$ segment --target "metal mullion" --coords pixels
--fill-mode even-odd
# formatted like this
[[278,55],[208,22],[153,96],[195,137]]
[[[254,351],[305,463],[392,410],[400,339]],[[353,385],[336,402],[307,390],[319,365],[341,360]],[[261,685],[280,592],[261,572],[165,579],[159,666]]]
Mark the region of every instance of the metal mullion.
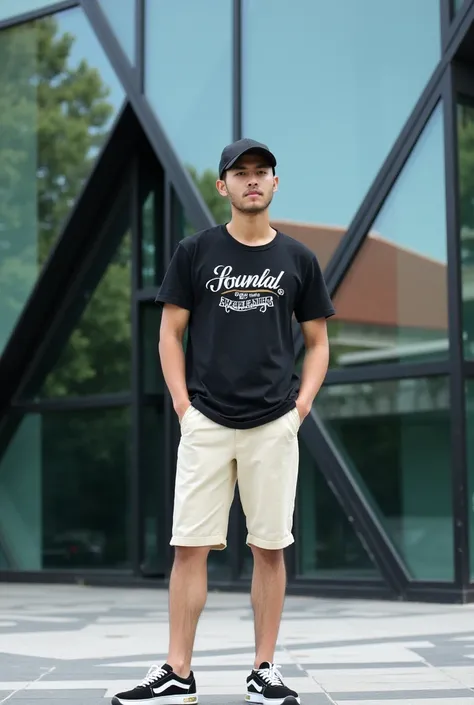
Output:
[[143,426],[142,411],[142,393],[143,387],[142,374],[142,339],[140,302],[135,298],[135,293],[140,287],[142,267],[141,255],[142,217],[142,202],[140,190],[140,157],[136,154],[130,172],[131,185],[130,212],[132,250],[131,285],[132,294],[131,301],[131,337],[132,347],[131,370],[131,453],[129,494],[130,509],[129,542],[131,563],[134,574],[139,575],[143,556],[144,518],[143,497],[142,430]]
[[469,535],[468,484],[465,418],[465,385],[463,371],[463,364],[462,277],[460,243],[459,239],[460,225],[458,202],[459,187],[457,145],[456,95],[453,67],[449,66],[443,79],[443,97],[446,175],[446,213],[448,265],[448,313],[451,373],[450,380],[452,492],[454,547],[454,567],[456,587],[462,595],[469,586],[470,578],[469,555]]
[[239,140],[242,136],[242,10],[242,0],[233,0],[232,35],[232,85],[233,117],[233,140]]
[[116,408],[130,405],[131,401],[131,396],[130,392],[119,393],[88,395],[81,397],[70,397],[33,400],[16,400],[12,402],[11,409],[24,413],[39,413],[51,411],[66,411],[104,408]]
[[441,34],[442,50],[444,51],[448,44],[450,33],[452,14],[452,6],[453,0],[439,0],[440,14],[440,24]]
[[135,0],[135,65],[139,89],[142,94],[144,92],[145,78],[145,0]]
[[[174,489],[174,484],[176,468],[176,455],[180,431],[173,405],[172,399],[166,384],[163,402],[164,428],[164,484],[165,500],[164,504],[165,512],[165,519],[164,524],[165,536],[171,538],[172,528]],[[175,221],[176,211],[174,204],[173,188],[167,173],[164,174],[162,198],[163,203],[162,212],[162,224],[161,231],[163,235],[163,245],[162,249],[164,262],[164,271],[168,266],[174,250],[176,225]],[[167,540],[164,564],[165,568],[165,579],[169,578],[173,563],[173,550]],[[146,396],[151,399],[151,394]]]
[[448,375],[450,371],[450,366],[449,359],[445,361],[435,362],[401,364],[377,365],[370,365],[345,369],[329,369],[323,386],[364,383],[369,382],[386,381],[444,376]]
[[28,12],[16,15],[0,21],[0,31],[22,24],[40,19],[44,17],[76,7],[80,4],[80,0],[64,0],[61,2],[51,2],[51,4],[32,10]]
[[447,54],[448,61],[452,60],[466,32],[472,23],[474,12],[474,0],[465,0],[464,4],[457,13],[453,17],[452,8],[449,8],[450,16],[450,24],[445,39],[444,47]]

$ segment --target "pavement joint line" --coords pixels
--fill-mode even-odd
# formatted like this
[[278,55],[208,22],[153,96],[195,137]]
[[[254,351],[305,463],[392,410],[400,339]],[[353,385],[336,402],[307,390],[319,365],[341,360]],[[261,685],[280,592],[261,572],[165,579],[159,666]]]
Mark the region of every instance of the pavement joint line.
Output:
[[51,673],[56,669],[56,665],[47,670],[43,672],[39,677],[34,680],[29,682],[25,685],[23,687],[19,688],[8,695],[7,697],[0,701],[0,705],[6,702],[16,694],[25,690],[30,686],[38,682]]

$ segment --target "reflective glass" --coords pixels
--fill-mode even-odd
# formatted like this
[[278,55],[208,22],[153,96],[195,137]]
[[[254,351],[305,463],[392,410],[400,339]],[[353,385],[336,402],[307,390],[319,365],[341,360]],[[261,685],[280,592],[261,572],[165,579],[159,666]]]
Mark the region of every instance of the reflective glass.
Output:
[[336,315],[328,324],[331,346],[330,366],[339,368],[380,363],[431,361],[448,357],[447,266],[444,147],[442,107],[438,106],[430,119],[383,206],[367,237],[334,297]]
[[470,379],[466,381],[466,426],[467,448],[468,472],[468,494],[467,505],[469,517],[470,529],[470,568],[471,580],[474,581],[474,380]]
[[157,282],[157,273],[160,269],[159,264],[159,258],[160,250],[157,246],[156,213],[156,204],[155,195],[152,191],[148,196],[142,208],[142,259],[141,263],[142,271],[142,288],[153,287]]
[[276,225],[289,234],[300,237],[316,251],[323,263],[334,249],[357,210],[440,59],[440,36],[439,3],[432,0],[381,2],[377,0],[302,0],[292,4],[285,0],[243,0],[243,131],[245,136],[263,141],[276,152],[281,183],[272,205],[272,216]]
[[164,479],[165,472],[164,463],[164,411],[162,401],[157,403],[152,407],[144,407],[142,414],[143,420],[141,442],[141,470],[142,476],[141,487],[145,488],[142,499],[143,513],[142,525],[143,529],[142,543],[143,547],[143,558],[142,571],[148,575],[164,576],[166,569],[166,563],[170,538],[167,533],[166,516],[167,507],[171,507],[171,501],[166,495]]
[[123,92],[88,21],[79,8],[0,32],[0,110],[2,126],[0,132],[0,355],[34,286],[40,270],[86,178],[91,170],[98,151],[122,102]]
[[135,62],[135,0],[98,0],[99,4],[106,15],[114,32],[119,40],[127,56],[133,65]]
[[0,0],[0,20],[4,20],[12,17],[19,16],[25,13],[33,11],[49,5],[53,4],[54,0]]
[[121,392],[130,390],[131,346],[131,233],[127,233],[99,283],[53,368],[46,378],[38,397],[63,397]]
[[359,579],[379,577],[379,573],[366,551],[352,525],[320,471],[316,461],[308,451],[303,441],[300,440],[300,458],[297,503],[298,527],[297,525],[298,572],[302,577],[313,578],[344,578]]
[[0,543],[4,548],[10,569],[24,570],[98,568],[127,568],[129,559],[128,536],[129,494],[128,490],[130,421],[128,409],[99,409],[50,412],[29,415],[24,418],[0,463]]
[[146,94],[179,157],[188,169],[218,222],[227,217],[228,209],[227,202],[216,193],[215,184],[220,154],[224,146],[232,140],[232,0],[175,0],[171,3],[163,0],[146,0],[146,73],[145,88]]
[[450,473],[451,447],[449,385],[447,377],[397,380],[355,384],[324,386],[318,394],[315,406],[371,505],[375,510],[414,579],[449,581],[454,577],[453,554],[453,529],[451,479]]
[[453,15],[454,15],[460,10],[463,5],[465,1],[466,0],[452,0],[452,5]]
[[458,104],[458,143],[460,220],[461,261],[462,283],[464,342],[464,353],[466,358],[474,359],[474,102],[470,104]]
[[141,327],[143,339],[142,346],[143,359],[142,360],[142,370],[144,389],[146,394],[164,395],[165,390],[163,377],[161,371],[158,347],[161,319],[162,307],[153,303],[147,303],[142,305],[141,314]]

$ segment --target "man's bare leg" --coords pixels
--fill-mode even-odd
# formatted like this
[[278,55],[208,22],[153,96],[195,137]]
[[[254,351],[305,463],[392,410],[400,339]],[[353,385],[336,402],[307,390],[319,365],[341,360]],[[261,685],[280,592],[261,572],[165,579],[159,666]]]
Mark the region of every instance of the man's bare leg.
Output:
[[284,603],[286,587],[286,570],[283,550],[272,550],[262,549],[252,545],[251,547],[254,558],[254,563],[251,594],[251,598],[254,615],[255,641],[256,650],[254,667],[259,668],[260,664],[265,661],[273,663],[276,645]]
[[186,547],[176,546],[173,566],[170,578],[169,595],[170,635],[169,651],[167,662],[172,666],[175,673],[186,679],[189,675],[196,631],[199,618],[207,600],[207,560],[210,547]]

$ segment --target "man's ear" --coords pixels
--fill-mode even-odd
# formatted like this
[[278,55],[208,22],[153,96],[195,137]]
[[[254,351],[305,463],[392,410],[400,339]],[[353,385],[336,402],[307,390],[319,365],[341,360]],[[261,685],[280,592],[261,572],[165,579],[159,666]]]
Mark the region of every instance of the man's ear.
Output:
[[224,180],[218,179],[216,182],[216,188],[219,193],[222,197],[227,197],[228,195],[227,188]]
[[279,178],[278,176],[274,176],[273,181],[273,192],[274,192],[278,191],[279,183]]

